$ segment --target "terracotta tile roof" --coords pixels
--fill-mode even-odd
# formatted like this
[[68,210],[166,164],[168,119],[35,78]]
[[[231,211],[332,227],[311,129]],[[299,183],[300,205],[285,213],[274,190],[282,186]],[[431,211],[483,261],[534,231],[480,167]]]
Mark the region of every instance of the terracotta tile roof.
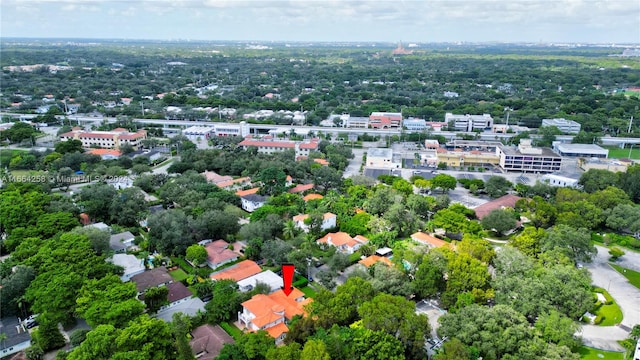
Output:
[[123,154],[118,150],[106,149],[91,149],[88,153],[88,154],[102,156],[111,155],[115,157],[119,157]]
[[273,141],[264,141],[248,139],[244,140],[237,145],[242,146],[250,146],[248,147],[254,146],[258,147],[263,146],[279,148],[295,148],[295,143],[293,142]]
[[300,149],[317,149],[318,147],[318,143],[313,141],[311,142],[305,143],[301,143],[299,146]]
[[210,275],[211,279],[218,280],[226,279],[230,279],[235,281],[239,281],[261,272],[262,270],[258,264],[253,261],[249,260],[244,260],[235,265],[225,269],[219,272]]
[[256,194],[259,190],[261,188],[257,187],[255,188],[254,188],[246,190],[237,190],[235,194],[240,197],[246,196],[247,195]]
[[201,173],[207,180],[209,182],[217,183],[225,181],[231,180],[234,178],[230,176],[224,176],[220,175],[215,172],[211,171],[206,171],[202,173]]
[[417,232],[411,235],[411,239],[412,239],[423,244],[429,245],[434,247],[438,247],[449,246],[449,243],[443,240],[437,238],[428,234],[421,232]]
[[309,215],[307,214],[301,214],[293,216],[293,221],[297,222],[299,221],[303,221],[309,217]]
[[205,249],[207,250],[208,258],[207,260],[212,264],[219,264],[229,260],[238,258],[239,255],[228,249],[229,245],[230,244],[223,240],[219,240],[206,244]]
[[338,232],[334,233],[329,233],[315,242],[322,244],[330,244],[336,247],[344,246],[353,247],[358,244],[363,244],[369,241],[364,237],[359,235],[353,238],[346,232]]
[[174,302],[185,298],[189,298],[193,296],[193,293],[184,285],[180,282],[174,282],[167,285],[168,291],[169,289],[168,296],[168,300],[170,304]]
[[215,185],[221,188],[225,188],[233,186],[237,184],[247,183],[247,184],[251,181],[251,177],[242,177],[242,178],[226,180],[226,181],[215,182]]
[[310,184],[300,184],[288,190],[289,193],[298,193],[310,190],[314,188],[314,184],[312,183]]
[[500,209],[507,207],[514,208],[516,202],[522,198],[512,194],[508,194],[499,198],[479,206],[475,208],[476,217],[480,220],[491,212],[495,210]]
[[381,262],[389,266],[392,266],[392,262],[388,258],[379,256],[377,255],[372,255],[370,256],[357,262],[368,268],[378,262]]
[[329,164],[328,160],[322,159],[317,158],[313,160],[315,162],[324,166],[328,166]]
[[266,330],[269,334],[269,335],[275,339],[278,339],[282,334],[287,333],[288,333],[288,326],[283,322],[282,322],[272,327],[267,328]]
[[329,212],[323,214],[323,219],[325,219],[325,220],[330,218],[334,218],[338,216],[337,215]]
[[323,196],[319,194],[312,193],[305,196],[303,198],[304,201],[315,200],[323,199]]
[[279,290],[269,295],[259,294],[254,296],[249,300],[242,303],[242,306],[256,316],[251,322],[259,328],[274,322],[283,317],[290,321],[295,315],[305,315],[304,306],[313,300],[311,299],[305,299],[301,301],[295,301],[304,297],[304,293],[295,287],[289,296],[285,295],[283,291]]
[[219,355],[224,344],[234,344],[235,342],[233,338],[228,334],[218,325],[214,326],[207,324],[197,328],[192,331],[192,340],[189,342],[195,356],[198,356],[198,360],[213,360]]

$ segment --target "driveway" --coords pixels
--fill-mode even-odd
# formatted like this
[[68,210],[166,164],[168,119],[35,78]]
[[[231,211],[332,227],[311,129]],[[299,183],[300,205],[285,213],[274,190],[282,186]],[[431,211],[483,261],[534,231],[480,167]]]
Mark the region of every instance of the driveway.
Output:
[[[595,246],[598,252],[592,263],[585,264],[585,267],[590,271],[593,284],[606,289],[615,300],[620,307],[623,313],[623,318],[621,325],[631,329],[635,324],[640,324],[640,290],[629,283],[626,278],[609,266],[609,256],[607,248],[600,246]],[[622,351],[624,350],[616,341],[628,338],[628,330],[615,326],[606,327],[590,325],[583,325],[579,334],[583,337],[585,345],[604,350]],[[640,266],[640,254],[628,252],[617,262],[620,266],[632,268],[637,270]]]

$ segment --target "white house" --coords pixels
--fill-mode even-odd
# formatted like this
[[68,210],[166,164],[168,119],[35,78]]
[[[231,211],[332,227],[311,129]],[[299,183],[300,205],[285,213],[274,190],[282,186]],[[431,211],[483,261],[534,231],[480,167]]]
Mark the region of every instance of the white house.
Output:
[[118,252],[123,252],[130,247],[134,245],[135,236],[131,232],[127,231],[121,233],[115,234],[110,236],[110,247],[113,251]]
[[145,271],[144,260],[136,258],[134,255],[126,254],[114,254],[112,260],[112,264],[120,266],[124,268],[124,272],[120,277],[123,282],[130,281],[131,277],[144,272]]
[[[332,213],[328,212],[323,214],[323,217],[321,227],[322,231],[328,230],[337,227],[337,216]],[[311,216],[308,214],[300,214],[293,217],[293,220],[298,228],[302,229],[305,233],[309,231],[309,225],[305,224],[305,220]]]
[[266,284],[270,289],[269,293],[272,293],[282,288],[283,286],[283,279],[272,271],[271,270],[267,270],[251,276],[237,282],[240,291],[245,292],[250,291],[254,289],[258,283]]
[[241,208],[248,212],[252,212],[266,204],[267,197],[262,195],[254,194],[250,194],[241,197]]
[[347,233],[343,232],[338,232],[334,233],[329,233],[324,236],[316,241],[316,243],[323,247],[328,246],[332,246],[337,248],[340,252],[348,254],[352,254],[358,250],[361,246],[368,243],[370,240],[360,235],[352,237]]

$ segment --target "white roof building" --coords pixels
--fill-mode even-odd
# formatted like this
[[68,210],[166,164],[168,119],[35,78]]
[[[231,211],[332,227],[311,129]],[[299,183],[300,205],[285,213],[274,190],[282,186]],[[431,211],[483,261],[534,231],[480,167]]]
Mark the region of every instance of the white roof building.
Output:
[[115,254],[112,259],[112,263],[119,266],[123,267],[124,271],[122,276],[120,276],[121,280],[124,282],[130,281],[131,277],[138,274],[145,272],[145,266],[143,265],[144,259],[137,259],[134,255],[126,254]]
[[262,283],[267,285],[270,289],[269,293],[275,292],[283,287],[283,279],[272,271],[271,270],[267,270],[249,277],[242,280],[238,282],[239,290],[245,292],[250,291],[255,288],[258,283]]

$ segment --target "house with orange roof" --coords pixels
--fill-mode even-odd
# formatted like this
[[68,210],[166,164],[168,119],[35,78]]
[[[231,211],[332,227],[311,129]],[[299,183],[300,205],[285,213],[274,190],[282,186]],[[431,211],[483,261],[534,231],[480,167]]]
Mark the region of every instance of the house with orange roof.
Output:
[[295,156],[308,156],[311,151],[317,151],[319,141],[312,139],[304,142],[284,141],[275,141],[272,136],[266,136],[261,139],[256,139],[249,137],[247,137],[237,145],[246,150],[250,148],[256,148],[259,153],[271,154],[291,149],[295,150]]
[[242,303],[243,311],[238,313],[238,322],[244,326],[245,330],[250,332],[264,330],[268,332],[275,340],[276,344],[280,344],[288,331],[288,324],[295,315],[305,316],[306,312],[304,306],[311,302],[313,299],[306,299],[303,292],[295,287],[288,297],[281,289],[268,295],[260,294],[255,295],[249,300]]
[[389,258],[376,255],[371,255],[371,256],[364,258],[357,262],[367,268],[368,268],[372,266],[377,263],[381,263],[386,265],[390,267],[393,265],[390,259]]
[[318,158],[314,158],[316,159],[313,159],[313,161],[323,166],[329,166],[329,162],[327,160]]
[[228,190],[231,191],[235,190],[240,189],[246,186],[251,185],[251,178],[249,177],[240,177],[240,178],[217,182],[215,185],[222,189]]
[[508,194],[501,197],[486,203],[475,208],[476,217],[480,220],[493,211],[496,210],[508,208],[514,208],[517,201],[522,198],[512,194]]
[[105,149],[92,149],[86,153],[99,156],[104,160],[111,160],[118,159],[122,154],[119,150]]
[[301,193],[310,190],[314,188],[314,184],[312,183],[310,184],[299,184],[292,188],[287,191],[290,193]]
[[64,133],[59,136],[61,141],[76,140],[81,141],[84,148],[90,148],[93,146],[97,146],[101,148],[117,149],[124,145],[130,145],[135,148],[138,148],[141,144],[143,140],[147,139],[147,134],[146,130],[139,130],[135,133],[129,132],[126,129],[118,128],[111,131],[86,131],[74,128],[72,131]]
[[[328,212],[323,214],[323,218],[320,227],[322,231],[325,231],[337,227],[337,215],[332,213]],[[311,216],[308,214],[300,214],[293,217],[293,221],[295,222],[296,226],[306,232],[310,231],[309,230],[309,226],[304,221]]]
[[293,185],[293,178],[289,175],[286,176],[285,186],[288,186],[286,187]]
[[355,237],[351,237],[348,233],[342,232],[337,232],[335,233],[329,233],[324,236],[316,241],[316,243],[323,247],[328,246],[333,246],[337,248],[340,252],[344,253],[351,254],[355,252],[363,245],[369,242],[368,238],[358,235]]
[[220,175],[213,171],[205,171],[201,174],[206,178],[207,182],[208,182],[216,184],[220,182],[226,181],[233,180],[233,177],[229,176],[224,176]]
[[230,267],[214,273],[209,276],[213,280],[220,280],[227,279],[232,280],[237,282],[257,274],[261,272],[262,270],[258,264],[251,260],[244,260]]
[[303,198],[304,201],[306,202],[312,200],[319,200],[323,199],[323,196],[319,194],[315,193],[310,193],[312,194],[305,195]]
[[218,240],[206,244],[205,248],[207,252],[207,258],[206,263],[210,268],[215,269],[225,264],[238,260],[239,256],[238,254],[229,249],[230,244],[223,240]]
[[417,232],[411,235],[411,239],[421,244],[426,245],[431,248],[437,248],[447,246],[451,244],[443,240],[437,238],[431,235],[421,232]]
[[260,189],[259,187],[255,187],[247,190],[239,190],[235,192],[236,195],[240,197],[247,196],[245,195],[257,194],[257,193]]

